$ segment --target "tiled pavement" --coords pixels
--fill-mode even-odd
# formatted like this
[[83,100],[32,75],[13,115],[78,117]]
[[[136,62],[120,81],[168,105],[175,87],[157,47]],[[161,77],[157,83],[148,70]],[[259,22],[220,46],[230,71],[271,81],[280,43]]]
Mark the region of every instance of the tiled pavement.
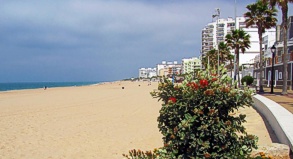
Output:
[[286,109],[293,114],[293,92],[292,90],[288,90],[288,95],[283,95],[281,94],[282,90],[283,89],[274,89],[274,94],[270,94],[270,90],[272,89],[269,88],[264,88],[264,93],[258,93],[261,95],[265,96],[265,97],[270,99],[274,101],[282,106]]

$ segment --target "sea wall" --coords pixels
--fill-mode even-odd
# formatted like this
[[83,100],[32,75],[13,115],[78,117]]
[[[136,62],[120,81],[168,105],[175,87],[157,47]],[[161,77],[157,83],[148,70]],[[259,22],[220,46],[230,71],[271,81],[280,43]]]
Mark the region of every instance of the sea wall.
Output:
[[287,145],[290,147],[291,151],[293,151],[293,114],[291,113],[287,110],[277,103],[263,96],[259,95],[254,95],[253,97],[254,105],[253,103],[254,108],[266,118],[276,135],[280,143]]

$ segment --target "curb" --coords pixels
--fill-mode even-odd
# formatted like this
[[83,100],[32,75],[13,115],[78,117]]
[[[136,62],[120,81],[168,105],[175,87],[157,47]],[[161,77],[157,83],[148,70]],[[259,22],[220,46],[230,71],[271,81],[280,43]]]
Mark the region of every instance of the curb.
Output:
[[269,123],[276,135],[280,143],[287,145],[290,147],[291,151],[293,151],[293,114],[291,113],[287,110],[277,103],[263,96],[257,94],[252,97],[253,99],[253,107],[257,110],[267,119]]

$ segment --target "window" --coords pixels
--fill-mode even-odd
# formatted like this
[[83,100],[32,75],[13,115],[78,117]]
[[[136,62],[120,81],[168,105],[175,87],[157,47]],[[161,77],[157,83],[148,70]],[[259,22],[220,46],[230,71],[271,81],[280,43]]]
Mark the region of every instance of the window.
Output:
[[239,25],[246,25],[246,23],[244,22],[239,22]]
[[275,70],[275,80],[276,82],[279,78],[278,70]]
[[219,27],[224,27],[225,24],[218,24]]
[[279,72],[279,79],[282,80],[282,72]]
[[227,25],[228,27],[233,26],[235,26],[235,23],[228,23]]

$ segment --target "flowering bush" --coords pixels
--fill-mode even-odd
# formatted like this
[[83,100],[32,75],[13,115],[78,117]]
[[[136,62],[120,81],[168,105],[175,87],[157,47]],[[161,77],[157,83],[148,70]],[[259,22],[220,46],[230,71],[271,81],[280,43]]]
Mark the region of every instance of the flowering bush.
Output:
[[253,147],[256,148],[257,137],[253,135],[248,135],[242,125],[245,120],[245,115],[241,114],[235,115],[239,107],[251,106],[252,100],[251,91],[247,89],[242,91],[235,89],[236,82],[232,84],[232,79],[226,73],[226,69],[221,71],[222,76],[212,74],[212,70],[198,71],[196,77],[187,76],[185,81],[179,85],[174,84],[166,78],[159,85],[157,90],[150,93],[153,97],[163,101],[162,107],[158,119],[158,126],[160,131],[163,135],[164,147],[160,148],[156,153],[156,158],[165,158],[169,159],[174,158],[231,158],[247,158]]

